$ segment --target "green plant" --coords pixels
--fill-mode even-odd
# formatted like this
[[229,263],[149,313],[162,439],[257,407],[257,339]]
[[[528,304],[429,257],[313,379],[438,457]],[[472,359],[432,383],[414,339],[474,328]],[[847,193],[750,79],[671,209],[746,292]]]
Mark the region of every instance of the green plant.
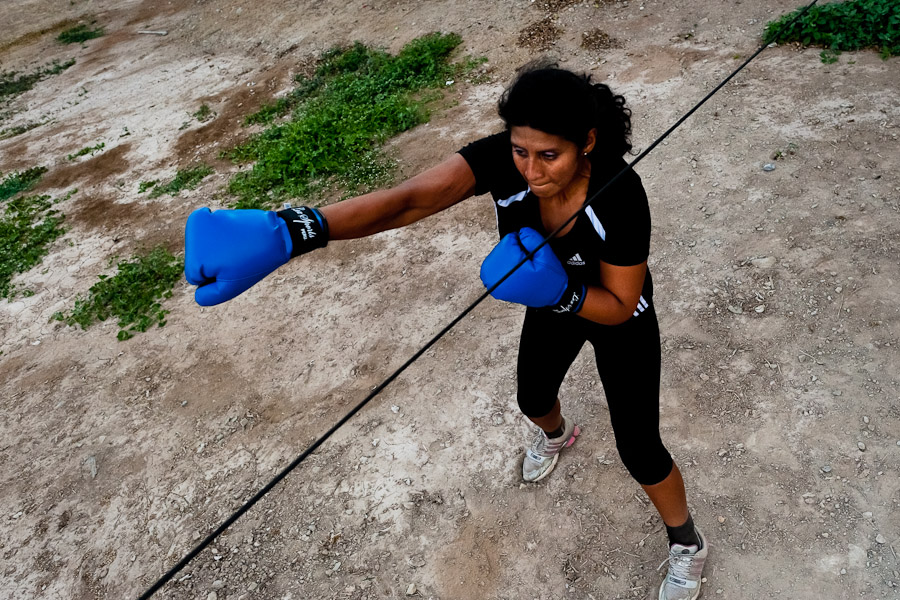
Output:
[[215,113],[211,110],[209,106],[203,103],[201,106],[192,116],[200,122],[204,122],[214,117]]
[[201,180],[210,174],[214,172],[212,168],[206,165],[199,165],[192,168],[177,171],[175,178],[167,184],[161,185],[156,185],[150,194],[150,198],[155,198],[165,194],[174,195],[185,189],[195,189]]
[[63,44],[80,43],[103,36],[105,32],[101,26],[95,29],[90,29],[88,25],[84,24],[80,24],[63,31],[56,37],[57,41]]
[[805,46],[818,46],[826,48],[820,54],[823,63],[834,63],[841,51],[851,51],[869,48],[880,50],[883,59],[900,54],[900,3],[895,0],[848,0],[814,6],[802,17],[789,25],[798,11],[793,12],[767,24],[764,36],[765,43],[797,42]]
[[120,261],[117,265],[117,272],[114,276],[99,275],[99,281],[92,286],[86,296],[76,298],[72,311],[67,315],[60,312],[54,314],[53,319],[85,329],[95,322],[104,321],[111,316],[117,317],[120,330],[117,335],[118,340],[130,339],[136,332],[143,332],[156,323],[160,328],[165,325],[165,316],[169,311],[162,309],[161,301],[171,297],[174,284],[180,279],[183,269],[183,260],[172,255],[163,248],[156,248],[147,254],[134,256],[130,260]]
[[14,172],[6,176],[0,183],[0,201],[6,200],[16,195],[33,187],[48,170],[46,167],[41,166],[39,167],[33,167],[20,172]]
[[143,181],[139,183],[138,193],[143,193],[154,186],[160,182],[157,180],[152,180],[150,181]]
[[75,153],[67,155],[67,160],[72,161],[79,157],[89,154],[93,155],[96,152],[100,151],[105,148],[105,143],[102,142],[94,146],[82,148],[82,149]]
[[247,117],[246,123],[271,124],[277,117],[291,113],[290,119],[252,136],[248,142],[224,154],[238,163],[253,163],[252,169],[236,174],[229,182],[228,191],[237,197],[236,208],[262,208],[288,197],[307,197],[329,185],[338,185],[355,191],[386,182],[392,164],[380,151],[380,146],[390,137],[428,120],[428,104],[443,95],[422,90],[444,88],[480,61],[470,59],[462,63],[450,63],[449,56],[462,40],[458,35],[429,34],[411,41],[395,56],[357,43],[348,48],[335,48],[324,53],[314,75],[299,80],[298,87],[287,96]]
[[0,220],[0,297],[11,298],[14,292],[11,280],[14,275],[25,272],[40,262],[47,253],[49,244],[65,232],[61,226],[64,217],[53,208],[49,196],[26,196],[12,200],[6,204],[3,216]]
[[49,76],[58,74],[75,64],[75,59],[60,63],[55,61],[48,66],[40,68],[29,74],[19,74],[19,72],[11,71],[0,73],[0,100],[6,99],[8,101],[13,97],[32,89],[37,82]]
[[22,134],[43,124],[40,122],[27,122],[29,123],[0,130],[0,140],[10,138]]

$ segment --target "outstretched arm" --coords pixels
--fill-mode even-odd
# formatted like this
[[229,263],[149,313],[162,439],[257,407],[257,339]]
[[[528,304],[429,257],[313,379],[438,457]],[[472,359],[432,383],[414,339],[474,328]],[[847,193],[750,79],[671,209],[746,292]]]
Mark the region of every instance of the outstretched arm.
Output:
[[363,237],[387,230],[402,227],[441,211],[473,195],[475,188],[475,178],[469,165],[461,155],[454,154],[441,163],[392,188],[374,192],[333,204],[319,209],[328,222],[330,240],[339,240]]
[[185,274],[188,281],[197,286],[195,300],[206,307],[224,302],[247,290],[293,257],[326,245],[329,239],[347,239],[361,237],[409,224],[447,208],[472,195],[475,189],[475,177],[467,162],[457,153],[438,165],[391,189],[368,194],[332,205],[319,210],[307,207],[290,208],[279,212],[255,210],[219,210],[214,212],[206,208],[195,210],[188,219],[185,232]]

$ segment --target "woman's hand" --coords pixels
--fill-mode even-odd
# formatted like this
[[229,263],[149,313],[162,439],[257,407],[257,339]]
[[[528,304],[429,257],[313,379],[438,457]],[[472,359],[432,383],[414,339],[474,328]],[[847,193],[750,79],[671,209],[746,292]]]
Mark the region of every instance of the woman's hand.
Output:
[[189,216],[185,229],[185,275],[189,283],[199,286],[194,295],[196,302],[205,307],[227,301],[242,293],[293,257],[326,246],[328,239],[328,225],[318,210],[301,206],[279,212],[256,210],[218,210],[214,212],[206,208],[196,210]]
[[532,307],[550,307],[555,313],[578,312],[585,297],[585,286],[580,282],[571,280],[557,257],[548,244],[537,249],[544,238],[535,230],[527,227],[505,236],[482,263],[481,278],[488,290],[532,252],[533,256],[514,271],[490,293],[495,298]]

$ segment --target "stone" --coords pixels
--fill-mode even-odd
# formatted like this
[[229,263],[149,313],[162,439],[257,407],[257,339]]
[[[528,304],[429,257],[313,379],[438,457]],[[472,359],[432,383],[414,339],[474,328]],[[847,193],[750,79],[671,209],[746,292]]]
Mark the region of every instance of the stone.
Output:
[[823,473],[829,473],[832,471],[832,467],[829,465],[825,465],[821,469]]
[[218,600],[218,596],[216,592],[215,591],[211,591],[207,596],[207,600]]
[[91,479],[95,479],[98,473],[97,461],[95,456],[91,456],[85,461],[85,465],[89,471]]
[[777,166],[773,163],[767,163],[763,165],[762,169],[766,172],[770,172],[775,170]]
[[859,441],[857,445],[860,451],[866,451],[866,447],[865,443]]
[[773,257],[759,257],[751,260],[750,263],[755,267],[759,268],[766,269],[774,267],[776,263],[776,259]]
[[875,539],[875,541],[879,544],[885,544],[887,540],[886,539],[882,534],[878,534]]
[[410,583],[406,591],[406,595],[408,596],[412,596],[416,594],[417,590],[416,584],[412,583]]

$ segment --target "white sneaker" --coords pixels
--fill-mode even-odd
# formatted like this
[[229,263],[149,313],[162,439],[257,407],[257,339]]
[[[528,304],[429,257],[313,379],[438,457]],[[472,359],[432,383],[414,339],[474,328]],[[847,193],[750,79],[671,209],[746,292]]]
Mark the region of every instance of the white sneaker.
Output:
[[574,423],[563,417],[563,434],[557,438],[548,438],[544,431],[539,428],[536,432],[530,448],[526,451],[523,463],[523,479],[528,482],[535,482],[541,480],[551,472],[558,460],[559,454],[562,449],[572,445],[580,432],[580,428]]
[[700,593],[701,580],[703,567],[708,554],[709,545],[700,530],[695,529],[701,541],[701,547],[694,545],[685,546],[678,544],[671,545],[668,559],[659,566],[669,563],[668,573],[659,590],[658,600],[696,600]]

